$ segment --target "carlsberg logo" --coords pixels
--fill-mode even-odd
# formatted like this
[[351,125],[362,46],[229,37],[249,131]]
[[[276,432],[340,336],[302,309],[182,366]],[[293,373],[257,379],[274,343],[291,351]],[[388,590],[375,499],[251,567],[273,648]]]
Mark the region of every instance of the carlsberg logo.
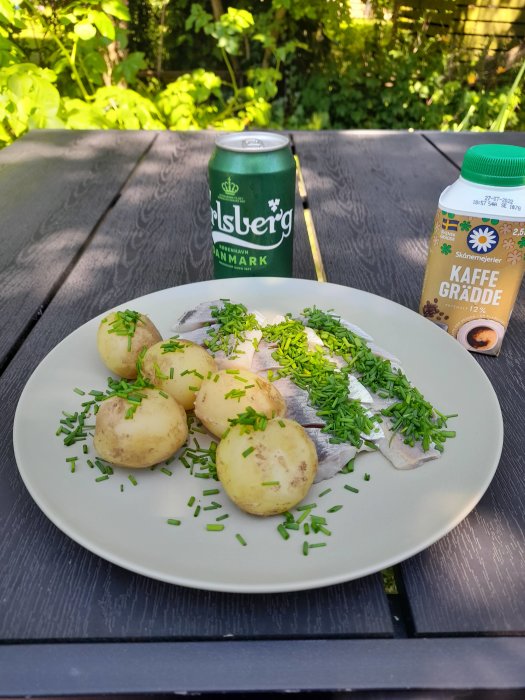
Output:
[[[211,210],[212,236],[214,244],[221,243],[240,244],[239,237],[243,238],[241,246],[256,250],[271,250],[279,247],[283,240],[291,234],[293,223],[293,208],[285,211],[279,207],[280,199],[272,199],[268,201],[268,206],[272,213],[265,217],[261,216],[251,219],[247,216],[242,216],[240,204],[234,204],[232,208],[233,213],[225,213],[222,208],[224,203],[217,200]],[[246,240],[247,236],[257,237],[260,241]]]

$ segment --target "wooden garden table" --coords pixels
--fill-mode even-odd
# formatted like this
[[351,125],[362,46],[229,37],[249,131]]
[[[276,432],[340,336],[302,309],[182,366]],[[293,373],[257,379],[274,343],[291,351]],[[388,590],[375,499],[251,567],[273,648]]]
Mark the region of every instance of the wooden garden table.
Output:
[[[522,698],[525,691],[525,385],[524,374],[525,302],[521,293],[499,358],[476,356],[497,392],[504,418],[505,440],[501,461],[493,482],[475,510],[447,536],[417,556],[395,567],[397,592],[386,592],[381,574],[318,590],[272,595],[245,595],[186,589],[130,573],[88,552],[60,532],[33,503],[17,471],[12,444],[13,415],[23,386],[41,359],[70,332],[105,309],[159,289],[212,278],[206,169],[214,140],[214,133],[34,131],[0,153],[0,380],[2,403],[0,451],[0,695],[26,696],[290,690],[371,693],[376,697],[455,697],[478,697],[481,691],[506,691]],[[303,179],[297,195],[294,276],[355,286],[417,310],[426,258],[427,242],[440,191],[455,180],[467,146],[483,141],[525,144],[525,134],[365,132],[296,132],[292,136]]]

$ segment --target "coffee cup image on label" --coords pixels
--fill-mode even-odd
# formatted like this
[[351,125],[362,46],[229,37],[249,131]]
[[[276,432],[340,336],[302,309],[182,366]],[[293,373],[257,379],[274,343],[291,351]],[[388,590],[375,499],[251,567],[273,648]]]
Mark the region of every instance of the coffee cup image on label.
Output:
[[457,334],[457,340],[468,350],[473,350],[477,352],[484,353],[497,354],[501,345],[505,331],[505,327],[500,323],[491,319],[483,318],[468,321],[459,328]]

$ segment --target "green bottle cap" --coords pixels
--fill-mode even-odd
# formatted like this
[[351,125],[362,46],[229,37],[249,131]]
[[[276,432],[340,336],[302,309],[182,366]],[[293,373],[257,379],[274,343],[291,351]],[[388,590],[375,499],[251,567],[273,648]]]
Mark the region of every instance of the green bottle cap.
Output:
[[471,147],[466,151],[461,170],[462,177],[470,181],[483,184],[505,187],[525,185],[525,148],[512,145],[492,144],[482,144]]

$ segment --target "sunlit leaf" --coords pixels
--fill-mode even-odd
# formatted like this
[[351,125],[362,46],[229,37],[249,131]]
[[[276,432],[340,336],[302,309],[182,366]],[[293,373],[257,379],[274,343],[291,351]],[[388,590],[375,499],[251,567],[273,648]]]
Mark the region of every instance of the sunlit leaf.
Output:
[[82,40],[86,41],[92,39],[96,34],[96,29],[94,25],[88,22],[78,22],[74,27],[74,33]]
[[5,20],[9,23],[12,23],[14,20],[14,8],[13,3],[9,0],[0,0],[0,18]]
[[105,0],[102,4],[102,9],[104,12],[124,21],[128,21],[131,19],[129,11],[125,4],[116,0]]
[[94,16],[94,23],[100,34],[111,41],[115,40],[116,33],[114,23],[109,19],[108,15],[102,12],[97,12]]

